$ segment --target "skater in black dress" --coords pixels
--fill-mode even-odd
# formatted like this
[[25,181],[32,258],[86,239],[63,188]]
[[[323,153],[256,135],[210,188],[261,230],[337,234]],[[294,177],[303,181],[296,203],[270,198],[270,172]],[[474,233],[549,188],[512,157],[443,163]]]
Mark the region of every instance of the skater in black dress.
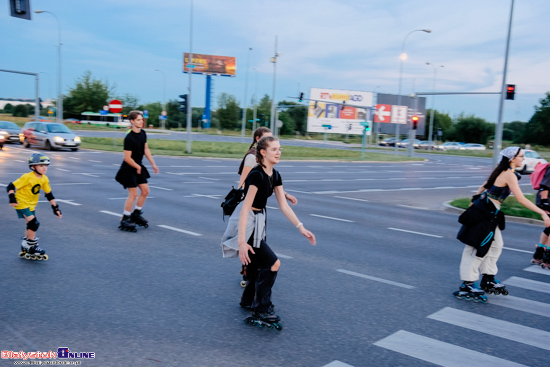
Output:
[[[143,129],[144,123],[143,115],[141,111],[131,111],[128,116],[132,127],[128,132],[124,140],[124,160],[115,178],[124,188],[128,190],[128,197],[125,202],[123,214],[119,228],[123,230],[135,231],[135,224],[147,227],[147,221],[141,216],[142,212],[142,208],[149,193],[149,188],[147,180],[150,176],[147,169],[142,163],[143,155],[147,158],[151,164],[155,174],[159,172],[152,155],[147,144],[147,136]],[[140,192],[138,197],[138,188],[139,186]],[[136,204],[133,212],[134,202]]]

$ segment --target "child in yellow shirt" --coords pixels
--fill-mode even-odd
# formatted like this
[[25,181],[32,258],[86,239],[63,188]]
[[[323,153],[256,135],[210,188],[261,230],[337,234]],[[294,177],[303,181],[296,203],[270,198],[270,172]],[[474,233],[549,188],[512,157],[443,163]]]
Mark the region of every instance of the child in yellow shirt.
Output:
[[50,163],[49,157],[39,153],[33,153],[28,160],[29,167],[31,172],[24,174],[16,180],[7,185],[7,189],[9,197],[9,203],[16,211],[19,218],[24,218],[27,224],[25,234],[21,246],[21,251],[19,256],[34,260],[47,260],[48,258],[44,250],[38,247],[38,242],[36,236],[36,232],[40,224],[36,218],[35,209],[38,202],[40,190],[44,191],[46,197],[50,203],[53,211],[56,216],[61,218],[62,214],[57,205],[50,186],[48,177],[45,174]]

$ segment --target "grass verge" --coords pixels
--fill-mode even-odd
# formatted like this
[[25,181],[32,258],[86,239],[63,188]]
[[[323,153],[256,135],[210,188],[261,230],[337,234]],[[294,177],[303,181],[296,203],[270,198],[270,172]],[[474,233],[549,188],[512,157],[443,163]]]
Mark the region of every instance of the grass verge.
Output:
[[[249,143],[213,142],[193,141],[192,146],[192,154],[187,154],[186,149],[186,141],[165,140],[155,139],[149,139],[148,142],[149,147],[154,155],[188,156],[203,157],[242,158],[248,149]],[[423,160],[422,158],[397,156],[389,154],[365,152],[363,160],[360,151],[328,149],[306,147],[288,146],[283,146],[283,154],[282,156],[284,160],[332,160],[355,161],[395,162],[414,161],[419,161]],[[106,138],[82,137],[82,148],[122,152],[123,144],[123,138]]]
[[[506,215],[535,219],[542,220],[540,215],[530,210],[519,204],[515,197],[509,196],[504,202],[501,206],[501,211]],[[450,205],[463,209],[467,209],[471,202],[471,198],[459,198],[451,201]],[[535,201],[536,195],[532,194],[526,194],[525,197],[534,203]]]

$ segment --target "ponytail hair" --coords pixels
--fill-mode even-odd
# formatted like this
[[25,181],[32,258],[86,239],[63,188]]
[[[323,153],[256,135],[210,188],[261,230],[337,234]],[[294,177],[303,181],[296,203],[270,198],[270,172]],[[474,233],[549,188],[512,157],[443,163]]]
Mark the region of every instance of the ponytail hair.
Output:
[[264,158],[261,154],[261,150],[267,150],[268,147],[270,143],[274,141],[278,141],[279,140],[275,137],[271,136],[267,136],[260,139],[256,147],[256,162],[264,168],[266,167],[263,163],[263,158]]
[[257,155],[257,151],[255,145],[260,138],[265,134],[267,133],[271,133],[270,129],[266,127],[258,127],[254,132],[253,136],[253,140],[247,152],[243,158],[240,165],[238,170],[238,174],[241,175],[243,170],[244,166],[245,159],[247,155],[252,154],[255,156]]
[[[518,148],[517,152],[513,155],[502,155],[501,153],[501,158],[496,168],[492,172],[484,186],[485,189],[490,189],[493,185],[499,175],[504,171],[510,168],[510,163],[515,157],[519,155],[521,148]],[[510,149],[509,147],[505,149]]]

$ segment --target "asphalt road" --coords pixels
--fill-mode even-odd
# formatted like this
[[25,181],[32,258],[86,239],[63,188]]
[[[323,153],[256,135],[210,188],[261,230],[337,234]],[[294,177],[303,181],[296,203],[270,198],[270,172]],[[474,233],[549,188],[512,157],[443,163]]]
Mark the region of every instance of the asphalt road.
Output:
[[[241,291],[238,259],[222,259],[220,241],[225,227],[219,206],[228,189],[237,182],[237,159],[155,157],[161,172],[150,179],[151,193],[143,211],[151,226],[136,233],[120,232],[117,227],[126,193],[114,179],[123,154],[82,150],[77,152],[45,152],[53,161],[47,173],[64,216],[56,219],[44,198],[37,207],[40,244],[51,257],[47,262],[20,260],[17,255],[24,224],[6,202],[0,213],[2,241],[0,248],[0,351],[45,352],[66,346],[73,352],[94,352],[96,359],[82,360],[82,365],[113,366],[241,366],[245,365],[334,367],[355,366],[416,366],[443,365],[546,366],[550,340],[550,272],[530,266],[530,258],[542,227],[537,225],[508,222],[504,233],[505,249],[499,263],[498,279],[509,286],[510,296],[490,296],[487,305],[458,300],[451,295],[459,287],[458,267],[463,246],[455,238],[458,229],[457,214],[443,210],[442,203],[456,197],[470,196],[489,174],[491,160],[461,157],[431,156],[430,161],[415,163],[284,162],[278,164],[286,190],[299,198],[294,209],[303,224],[317,235],[318,244],[312,247],[281,214],[273,197],[268,205],[268,242],[281,258],[282,266],[273,291],[273,302],[285,328],[280,332],[248,326],[242,320],[249,315],[238,306]],[[8,144],[0,154],[0,187],[29,171],[25,162],[32,150]],[[2,365],[13,365],[13,360],[1,359]],[[522,187],[529,190],[526,177]]]

